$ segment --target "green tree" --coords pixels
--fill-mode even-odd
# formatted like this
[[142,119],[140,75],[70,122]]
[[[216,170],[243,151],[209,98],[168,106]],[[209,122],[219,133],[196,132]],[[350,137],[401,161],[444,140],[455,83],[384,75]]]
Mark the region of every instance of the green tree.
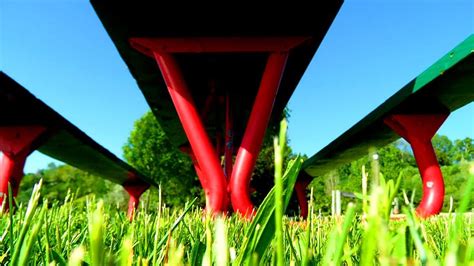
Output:
[[[134,127],[127,142],[123,148],[124,154],[126,161],[161,185],[162,191],[162,199],[167,205],[174,206],[181,206],[186,202],[197,196],[201,195],[200,185],[193,168],[192,163],[188,156],[180,152],[171,144],[166,135],[152,113],[149,111],[134,123]],[[142,201],[147,201],[151,204],[158,201],[157,189],[152,187],[142,197]],[[201,196],[201,204],[204,202]]]
[[[196,196],[200,196],[202,206],[204,203],[204,197],[202,197],[202,190],[193,168],[192,163],[187,156],[178,151],[168,140],[165,133],[157,122],[154,116],[151,112],[147,112],[144,116],[135,122],[134,128],[125,146],[123,147],[125,159],[133,166],[161,184],[163,201],[168,204],[174,206],[180,205]],[[274,179],[274,164],[273,137],[278,133],[278,128],[268,128],[262,145],[262,149],[258,157],[251,181],[251,197],[256,206],[261,202],[273,185]],[[142,201],[150,198],[150,201],[156,201],[156,190],[152,188],[142,196]],[[289,158],[293,155],[289,146],[286,150],[286,157]],[[289,111],[285,109],[284,116],[289,118]],[[148,193],[152,194],[150,197]]]
[[454,161],[459,162],[460,162],[464,160],[466,161],[470,161],[474,160],[474,140],[471,138],[467,137],[461,140],[455,140],[454,143],[454,150],[456,151],[453,157]]
[[[277,129],[269,129],[267,132],[262,145],[262,148],[258,156],[254,171],[253,172],[250,186],[251,188],[251,196],[253,203],[257,206],[262,202],[265,197],[274,185],[274,154],[273,139],[276,135]],[[283,169],[286,169],[287,163],[294,156],[287,138],[287,148],[285,149],[284,160],[284,164]]]
[[[415,161],[411,152],[405,146],[404,141],[397,141],[377,150],[377,157],[376,161],[368,154],[350,163],[341,166],[322,177],[318,177],[313,180],[311,187],[319,193],[315,195],[316,200],[315,203],[320,205],[314,205],[324,213],[329,213],[331,209],[331,191],[336,189],[347,192],[361,192],[362,188],[362,168],[364,165],[368,176],[368,190],[374,182],[373,164],[378,165],[379,171],[386,180],[395,179],[402,173],[407,177],[402,180],[401,190],[406,188],[410,193],[415,187],[415,191],[420,191],[416,189],[421,186],[421,184]],[[343,208],[350,201],[355,200],[343,198],[342,201]],[[398,196],[402,199],[402,190]],[[321,184],[323,184],[324,190],[321,190]]]
[[26,204],[30,197],[34,184],[38,183],[40,179],[44,179],[41,194],[45,198],[51,203],[64,201],[68,193],[73,193],[75,199],[80,199],[91,194],[98,198],[102,198],[105,202],[122,206],[126,206],[126,193],[121,186],[112,182],[97,176],[92,175],[88,173],[68,165],[56,165],[52,163],[46,169],[40,170],[36,173],[31,173],[24,176],[20,185],[20,190],[16,200],[20,203]]
[[[454,207],[457,207],[459,202],[463,196],[463,190],[459,187],[467,182],[469,163],[474,160],[474,144],[472,138],[467,138],[460,140],[451,141],[448,137],[441,135],[435,135],[432,141],[443,175],[445,183],[445,195],[443,211],[449,210],[450,199],[452,196]],[[399,140],[376,151],[378,155],[377,163],[379,164],[380,172],[386,180],[397,179],[400,174],[402,179],[400,189],[397,197],[403,201],[403,192],[404,190],[410,200],[412,196],[416,206],[420,201],[422,194],[422,186],[421,177],[411,150],[405,141]],[[328,213],[330,212],[331,196],[331,190],[336,189],[352,192],[361,192],[361,169],[364,164],[369,175],[369,189],[372,178],[370,169],[371,165],[369,156],[365,156],[346,165],[343,165],[334,171],[322,177],[315,178],[311,185],[316,192],[316,208]],[[348,201],[343,199],[343,206]],[[322,183],[326,190],[321,189]],[[474,207],[474,203],[472,203],[470,208]]]
[[[462,161],[458,163],[451,166],[442,167],[445,185],[445,191],[444,206],[443,211],[449,210],[450,204],[450,198],[453,197],[453,207],[456,208],[463,197],[469,197],[468,195],[464,195],[464,189],[468,179],[469,175],[469,169],[472,165],[473,162]],[[474,208],[474,202],[471,199],[470,210]],[[470,198],[474,200],[474,191],[471,191]]]
[[439,164],[442,166],[452,165],[454,160],[453,159],[455,151],[454,146],[452,142],[448,137],[444,135],[440,135],[436,134],[432,139],[433,148],[434,148]]

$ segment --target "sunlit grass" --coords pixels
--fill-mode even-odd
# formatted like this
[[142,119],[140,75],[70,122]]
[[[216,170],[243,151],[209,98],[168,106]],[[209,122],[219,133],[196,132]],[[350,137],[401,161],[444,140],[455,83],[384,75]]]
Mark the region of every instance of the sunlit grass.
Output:
[[[54,261],[59,265],[81,265],[82,261],[90,265],[158,265],[167,263],[174,264],[240,265],[253,263],[274,264],[277,259],[274,225],[269,226],[275,210],[263,212],[271,217],[255,216],[261,223],[252,223],[237,216],[206,218],[202,210],[192,207],[181,210],[164,209],[151,213],[139,211],[131,224],[123,211],[91,199],[89,204],[70,201],[46,209],[46,204],[35,206],[36,193],[29,208],[19,207],[13,216],[12,235],[10,231],[9,213],[4,213],[0,220],[0,264],[20,265],[27,261],[32,264],[47,265]],[[418,219],[409,208],[405,208],[406,220],[392,221],[380,214],[386,211],[377,209],[384,205],[376,203],[384,194],[375,191],[369,200],[369,214],[363,218],[353,212],[352,206],[343,217],[321,217],[311,210],[309,219],[305,222],[297,218],[282,217],[283,241],[283,258],[285,264],[292,263],[299,265],[326,264],[338,265],[342,263],[349,265],[354,264],[372,265],[376,263],[386,265],[424,264],[465,265],[473,262],[474,243],[472,215],[455,214],[438,216],[425,220]]]
[[[20,206],[13,212],[0,213],[0,265],[95,265],[252,265],[256,264],[313,265],[474,265],[474,230],[473,215],[468,212],[469,196],[474,186],[474,166],[467,184],[461,184],[465,196],[456,212],[421,220],[415,215],[413,207],[406,205],[403,210],[406,218],[399,220],[390,220],[391,201],[397,192],[399,181],[385,181],[381,175],[380,185],[360,195],[364,200],[350,205],[346,208],[345,215],[338,217],[323,216],[310,204],[308,220],[284,216],[297,175],[301,167],[302,159],[297,158],[291,162],[285,172],[276,173],[276,186],[262,203],[251,222],[236,215],[210,217],[191,202],[183,209],[170,209],[157,202],[156,209],[139,209],[133,221],[129,221],[124,211],[91,198],[86,201],[75,201],[72,194],[62,203],[55,203],[49,207],[47,201],[41,202],[40,192],[41,182],[34,189],[28,207]],[[356,213],[354,205],[364,203],[364,213]],[[277,168],[283,163],[277,157]],[[277,152],[281,152],[281,142],[277,146]]]

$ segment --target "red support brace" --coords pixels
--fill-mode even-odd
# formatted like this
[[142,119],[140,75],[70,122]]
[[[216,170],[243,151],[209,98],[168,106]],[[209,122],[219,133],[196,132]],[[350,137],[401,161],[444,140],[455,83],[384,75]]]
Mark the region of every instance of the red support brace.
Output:
[[227,180],[229,180],[232,174],[233,162],[233,124],[232,113],[230,103],[230,96],[226,94],[226,116],[225,121],[226,125],[225,126],[225,136],[224,159],[224,169]]
[[216,156],[219,160],[219,162],[221,157],[224,153],[224,145],[225,143],[223,139],[222,132],[221,133],[218,129],[215,134],[215,143]]
[[280,37],[221,37],[167,38],[130,38],[130,43],[133,48],[153,58],[153,52],[164,53],[224,53],[247,52],[285,52],[309,39],[309,37],[301,36],[284,36]]
[[259,153],[265,132],[271,113],[282,75],[283,74],[287,58],[288,53],[271,53],[264,71],[259,89],[249,118],[244,136],[236,158],[229,186],[231,196],[231,200],[234,210],[247,217],[252,215],[254,207],[250,199],[249,190],[250,179]]
[[192,149],[202,173],[208,181],[209,197],[209,204],[207,207],[210,211],[223,212],[227,210],[228,201],[227,196],[227,183],[215,150],[206,132],[190,93],[184,80],[182,74],[176,61],[171,54],[163,53],[159,53],[155,52],[154,56],[160,68],[179,117]]
[[437,214],[441,211],[443,204],[445,189],[442,174],[431,141],[432,137],[450,114],[401,114],[388,116],[384,121],[390,128],[410,143],[419,169],[423,184],[423,194],[422,199],[417,209],[417,213],[422,217],[426,217]]
[[10,183],[12,188],[13,196],[17,195],[19,189],[19,185],[23,176],[23,169],[27,157],[33,150],[32,143],[39,138],[41,134],[45,132],[46,128],[39,126],[13,126],[11,127],[0,127],[0,206],[2,206],[5,199],[6,202],[8,195],[8,183]]
[[195,156],[193,152],[190,147],[185,146],[180,148],[181,151],[189,156],[192,161],[196,173],[200,181],[202,187],[204,191],[206,203],[206,206],[209,206],[210,196],[210,191],[208,188],[208,182],[205,175],[203,173]]
[[[224,212],[228,204],[227,189],[230,191],[233,208],[242,214],[250,216],[253,210],[253,205],[250,200],[249,191],[250,178],[260,149],[273,106],[288,55],[288,51],[308,39],[307,37],[281,36],[283,37],[250,37],[222,38],[218,37],[172,38],[129,38],[130,45],[142,53],[154,58],[157,62],[162,74],[195,157],[195,167],[204,189],[208,198],[207,208],[213,211]],[[225,174],[222,170],[214,149],[204,127],[185,81],[177,64],[171,53],[218,53],[221,52],[229,53],[248,52],[266,52],[270,54],[240,148],[237,155],[234,167],[232,167],[232,159],[233,147],[228,143],[231,143],[232,122],[228,98],[226,103],[225,166]],[[230,180],[228,189],[226,177]]]
[[299,173],[299,175],[294,187],[296,194],[298,203],[300,207],[300,216],[303,218],[307,218],[308,212],[308,202],[306,196],[306,190],[307,186],[311,183],[312,179],[312,177],[307,174],[303,171]]
[[28,154],[24,153],[17,154],[16,156],[10,156],[4,153],[0,153],[0,207],[4,199],[7,200],[8,192],[8,183],[10,183],[13,193],[13,197],[16,197],[18,192],[20,183],[23,176],[23,170],[26,160]]
[[150,187],[150,185],[145,183],[139,182],[141,183],[129,184],[124,184],[123,186],[124,188],[128,193],[130,197],[129,200],[127,215],[127,216],[131,222],[132,221],[134,217],[137,207],[138,209],[140,196]]

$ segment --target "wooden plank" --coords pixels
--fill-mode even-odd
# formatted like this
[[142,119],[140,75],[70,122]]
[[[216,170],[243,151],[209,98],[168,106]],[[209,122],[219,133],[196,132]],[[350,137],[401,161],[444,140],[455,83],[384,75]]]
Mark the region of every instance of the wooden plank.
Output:
[[39,151],[51,157],[98,176],[100,176],[119,184],[123,184],[125,181],[132,183],[136,180],[140,180],[156,185],[156,182],[143,175],[96,142],[62,116],[33,95],[23,87],[3,72],[0,71],[0,127],[15,126],[26,126],[37,125],[44,126],[47,130],[46,137],[41,140],[37,145]]
[[474,101],[474,33],[414,79],[339,137],[306,161],[303,165],[303,169],[312,176],[320,176],[344,164],[348,163],[368,154],[370,147],[380,148],[396,140],[400,137],[384,124],[383,119],[389,115],[397,113],[414,114],[445,112],[452,112]]

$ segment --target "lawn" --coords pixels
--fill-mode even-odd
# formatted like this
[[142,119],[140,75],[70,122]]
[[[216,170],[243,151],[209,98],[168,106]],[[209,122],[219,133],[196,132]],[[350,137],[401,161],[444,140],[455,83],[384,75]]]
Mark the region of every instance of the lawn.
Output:
[[[403,216],[398,219],[391,219],[391,203],[396,192],[399,182],[391,180],[385,182],[382,177],[379,185],[373,187],[368,195],[357,195],[362,199],[348,205],[343,215],[338,217],[324,216],[310,206],[310,214],[307,220],[283,215],[288,204],[296,177],[301,167],[302,159],[297,158],[291,162],[283,175],[281,167],[282,144],[275,141],[276,157],[275,186],[260,206],[253,219],[247,220],[236,215],[212,216],[190,202],[182,209],[169,209],[158,201],[153,209],[139,208],[132,222],[126,217],[126,212],[116,206],[104,205],[102,201],[91,197],[80,200],[70,194],[64,202],[49,203],[41,197],[41,182],[34,187],[28,206],[20,205],[13,211],[2,210],[0,214],[0,264],[23,265],[231,265],[375,265],[474,265],[474,230],[473,215],[467,211],[471,199],[465,196],[455,211],[427,219],[419,219],[410,203],[402,208]],[[467,196],[474,186],[474,164],[471,164],[471,174],[467,184],[459,184]],[[363,205],[361,213],[356,212],[356,204]]]

